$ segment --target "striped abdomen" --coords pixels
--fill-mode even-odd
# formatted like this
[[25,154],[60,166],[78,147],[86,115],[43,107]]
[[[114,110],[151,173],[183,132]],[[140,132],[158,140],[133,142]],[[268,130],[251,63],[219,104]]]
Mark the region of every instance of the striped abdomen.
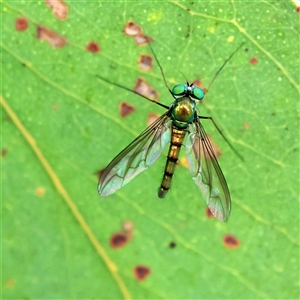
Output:
[[174,173],[180,150],[181,147],[185,136],[187,131],[178,129],[173,126],[172,129],[170,146],[167,158],[166,167],[165,165],[164,175],[162,180],[161,185],[158,191],[158,197],[163,198],[164,198],[170,188],[172,177]]

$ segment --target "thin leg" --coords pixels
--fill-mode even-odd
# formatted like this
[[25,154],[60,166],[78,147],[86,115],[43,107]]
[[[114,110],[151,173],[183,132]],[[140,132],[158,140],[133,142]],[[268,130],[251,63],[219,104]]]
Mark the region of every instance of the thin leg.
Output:
[[169,109],[169,106],[167,106],[161,103],[157,102],[156,101],[145,96],[131,89],[117,83],[109,81],[109,80],[99,75],[95,75],[103,81],[116,86],[125,90],[129,91],[142,97],[149,101],[150,101],[160,106],[166,108],[164,109]]
[[241,47],[243,46],[244,42],[243,42],[225,61],[223,64],[216,73],[214,77],[210,83],[207,89],[207,93],[208,92],[211,86],[215,80],[218,75],[228,62]]
[[161,64],[160,64],[156,55],[151,45],[149,40],[148,39],[148,44],[153,55],[160,69],[164,82],[165,85],[171,94],[173,98],[175,98],[168,85],[163,71]]
[[220,134],[227,143],[234,153],[243,161],[245,161],[244,159],[239,153],[231,144],[229,141],[222,132],[215,122],[212,117],[202,116],[198,116],[200,120],[201,119],[207,119],[211,120],[214,125]]

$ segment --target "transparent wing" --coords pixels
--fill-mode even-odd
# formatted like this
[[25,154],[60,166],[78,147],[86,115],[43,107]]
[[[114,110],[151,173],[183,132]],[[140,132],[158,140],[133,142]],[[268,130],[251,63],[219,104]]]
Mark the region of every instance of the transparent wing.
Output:
[[128,146],[112,160],[112,161],[104,170],[100,178],[98,186],[98,191],[100,195],[105,196],[112,194],[123,186],[130,182],[133,178],[153,164],[160,155],[163,150],[170,139],[170,135],[171,119],[167,116],[168,112],[166,112],[152,124],[143,132]]
[[229,216],[231,203],[229,190],[225,179],[214,153],[212,146],[202,125],[199,120],[199,119],[190,126],[190,132],[187,138],[186,145],[186,151],[190,172],[196,185],[198,186],[203,197],[213,215],[220,221],[226,221]]

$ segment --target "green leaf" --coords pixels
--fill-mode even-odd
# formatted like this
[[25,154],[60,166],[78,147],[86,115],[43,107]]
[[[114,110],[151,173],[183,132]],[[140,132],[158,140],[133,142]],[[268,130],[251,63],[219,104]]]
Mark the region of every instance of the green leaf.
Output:
[[[78,299],[84,298],[111,299],[123,298],[200,299],[298,299],[299,295],[299,84],[298,14],[293,2],[237,2],[184,2],[168,1],[156,2],[140,1],[130,2],[68,1],[68,18],[60,21],[43,1],[15,2],[1,1],[2,32],[1,50],[2,58],[2,212],[3,298]],[[222,152],[219,161],[231,191],[233,209],[228,222],[222,223],[206,216],[206,208],[186,168],[180,165],[176,170],[172,187],[165,199],[158,199],[157,192],[163,172],[166,153],[149,169],[115,194],[106,198],[97,195],[97,172],[102,169],[145,128],[150,113],[162,114],[164,109],[128,91],[99,80],[97,74],[132,89],[138,77],[145,79],[159,94],[161,104],[170,105],[172,101],[155,60],[153,70],[143,71],[137,65],[141,54],[152,55],[148,46],[137,46],[133,38],[124,34],[124,24],[131,20],[141,26],[143,32],[153,39],[152,46],[162,66],[169,86],[186,81],[183,75],[190,81],[200,79],[206,88],[226,58],[244,41],[244,45],[219,74],[199,108],[200,115],[211,115],[232,144],[245,159],[244,163],[234,154],[209,121],[203,120],[203,125]],[[122,231],[121,223],[127,220],[133,223],[133,238],[121,249],[112,249],[110,239],[114,233]],[[37,38],[37,25],[43,26],[66,38],[67,46],[56,48]],[[136,281],[133,270],[138,265],[148,266],[152,272],[144,281]],[[125,118],[120,117],[119,106],[122,101],[133,105],[137,110]],[[226,234],[234,235],[240,243],[236,248],[229,248],[222,242]],[[14,24],[18,18],[25,18],[30,26],[24,31],[17,31]],[[85,47],[92,41],[101,46],[98,53],[90,53]]]

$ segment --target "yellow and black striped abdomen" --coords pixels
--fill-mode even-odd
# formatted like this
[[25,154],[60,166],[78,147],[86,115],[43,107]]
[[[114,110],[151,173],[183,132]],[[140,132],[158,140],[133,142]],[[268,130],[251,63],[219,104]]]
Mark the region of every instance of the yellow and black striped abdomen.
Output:
[[185,136],[187,132],[186,130],[182,130],[175,128],[177,127],[172,126],[171,139],[168,155],[164,173],[160,188],[159,187],[158,193],[158,197],[163,198],[164,198],[170,188],[172,177],[174,173],[176,164],[179,156],[180,149],[182,145]]

